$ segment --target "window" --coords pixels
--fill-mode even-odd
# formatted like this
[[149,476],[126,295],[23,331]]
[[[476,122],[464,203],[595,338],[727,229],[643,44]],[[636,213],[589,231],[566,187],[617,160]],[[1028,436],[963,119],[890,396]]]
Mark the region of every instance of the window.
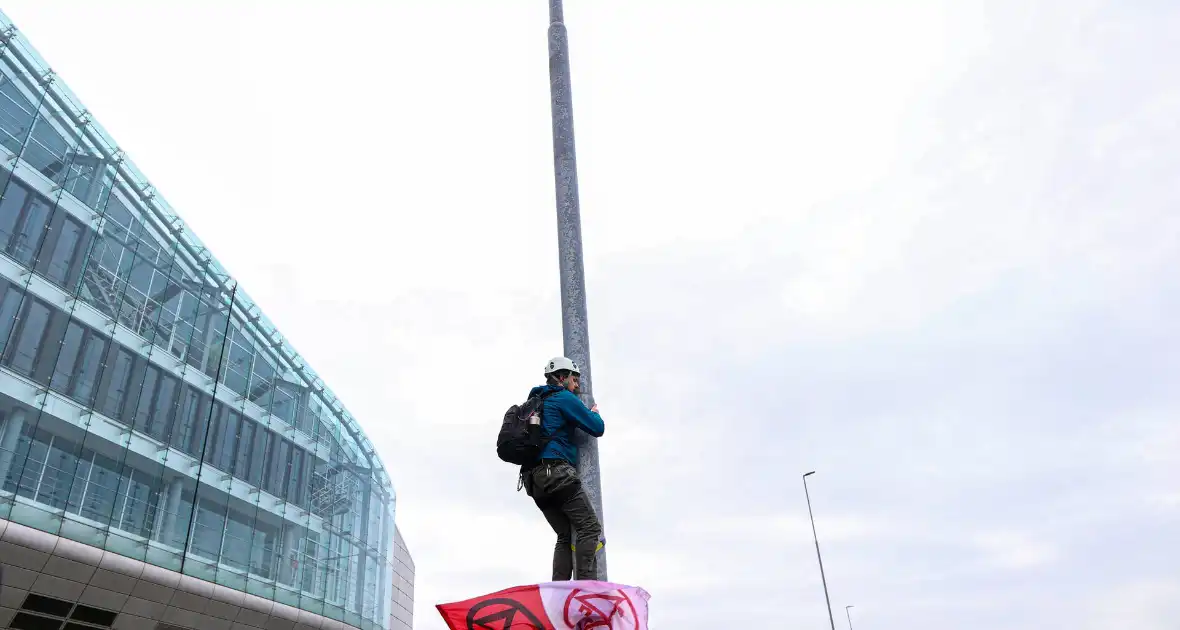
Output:
[[239,414],[220,404],[216,404],[216,415],[206,459],[207,463],[224,472],[232,472],[234,460],[234,448],[238,440],[240,418]]
[[262,487],[266,461],[266,455],[268,451],[268,442],[273,441],[273,433],[257,425],[250,451],[249,468],[244,478],[247,482],[256,487]]
[[151,295],[151,289],[155,268],[142,256],[134,256],[130,274],[128,279],[130,286],[134,288],[145,297]]
[[249,475],[252,445],[257,427],[256,423],[247,418],[243,418],[241,424],[240,435],[236,447],[237,452],[235,462],[233,466],[233,474],[244,481],[250,482]]
[[243,571],[248,570],[248,563],[251,554],[250,543],[252,531],[249,518],[233,510],[230,510],[225,529],[224,548],[222,554],[221,563]]
[[291,425],[295,424],[297,395],[294,391],[296,385],[283,381],[277,381],[274,396],[274,402],[272,410],[273,414],[283,420],[286,424]]
[[33,121],[35,108],[20,90],[6,70],[0,77],[0,143],[14,154],[19,153]]
[[86,496],[87,488],[92,471],[92,460],[94,453],[89,450],[83,450],[80,454],[77,466],[75,479],[67,505],[66,510],[72,513],[81,514],[81,506]]
[[17,287],[10,285],[0,280],[0,357],[4,354],[10,335],[17,323],[17,314],[22,302],[24,292]]
[[149,365],[144,365],[143,378],[140,388],[140,394],[132,425],[136,429],[143,433],[149,433],[148,427],[152,419],[152,415],[155,389],[161,374],[156,367]]
[[55,183],[61,185],[66,171],[67,155],[70,145],[53,126],[43,114],[37,119],[29,140],[26,144],[23,159]]
[[73,383],[68,393],[73,398],[88,405],[92,404],[98,378],[103,366],[103,358],[106,354],[107,340],[91,330],[87,330],[82,352],[74,374]]
[[127,397],[133,362],[133,357],[128,350],[112,345],[115,357],[110,369],[111,374],[103,393],[100,398],[101,404],[100,411],[112,418],[117,420],[121,419],[121,413]]
[[268,478],[264,490],[278,497],[283,497],[286,484],[286,478],[289,466],[290,448],[289,442],[276,436],[272,443],[270,451]]
[[25,204],[28,198],[28,191],[15,180],[10,180],[7,187],[3,192],[3,197],[0,201],[0,251],[6,251],[12,241]]
[[24,428],[18,440],[14,458],[5,482],[5,490],[16,493],[31,500],[35,495],[36,489],[47,458],[49,436],[43,431],[36,430],[34,423],[26,423]]
[[167,375],[161,375],[153,411],[146,428],[146,432],[153,437],[163,442],[167,442],[168,436],[172,426],[172,416],[175,404],[178,383],[174,377]]
[[34,197],[32,201],[25,206],[18,221],[14,234],[7,250],[14,259],[28,267],[32,267],[39,246],[46,231],[51,209],[50,205],[39,197]]
[[60,212],[63,218],[53,249],[49,256],[45,271],[45,275],[51,280],[62,286],[69,284],[72,268],[78,256],[79,245],[82,241],[81,237],[84,228],[74,220],[65,216],[65,212]]
[[290,469],[287,479],[286,499],[290,502],[301,507],[306,507],[304,503],[304,490],[307,484],[304,475],[305,458],[307,454],[303,449],[293,446]]
[[97,156],[84,153],[80,150],[76,150],[72,155],[65,182],[63,187],[76,198],[90,206],[95,205],[90,194],[91,188],[99,169],[101,158]]
[[159,492],[158,488],[159,480],[151,477],[143,472],[127,467],[123,479],[120,500],[124,502],[121,518],[117,522],[117,526],[124,531],[146,538],[150,536],[151,527],[154,521]]
[[77,469],[77,445],[54,435],[50,440],[46,464],[40,480],[37,495],[35,500],[59,509],[64,509],[67,505],[69,497]]
[[208,420],[210,404],[210,399],[192,387],[185,387],[184,397],[178,412],[177,427],[172,433],[171,445],[176,448],[195,457],[199,457],[205,438],[205,430]]
[[320,544],[319,536],[317,532],[306,530],[306,537],[303,542],[304,546],[304,555],[301,563],[302,571],[302,580],[301,589],[318,597],[322,597],[324,585],[323,572],[320,567],[320,562],[327,557],[327,549]]
[[269,410],[271,406],[271,396],[275,381],[276,369],[265,356],[259,356],[254,365],[250,385],[250,392],[249,396],[252,401],[264,410]]
[[276,559],[276,543],[278,536],[278,532],[276,528],[264,522],[260,519],[255,519],[251,548],[251,557],[250,566],[251,572],[268,579],[274,579],[274,568]]
[[75,372],[75,368],[85,332],[84,327],[74,322],[70,322],[61,346],[51,380],[50,385],[55,391],[62,392],[68,391],[70,381]]
[[101,455],[95,454],[92,458],[92,464],[85,494],[82,500],[80,512],[81,516],[105,525],[110,523],[115,508],[120,482],[120,477],[117,472],[119,465],[114,461]]
[[213,561],[220,559],[222,537],[226,529],[225,506],[217,504],[207,499],[202,499],[198,503],[191,541],[191,551]]
[[15,370],[27,375],[31,375],[36,366],[37,358],[41,350],[51,311],[48,306],[34,299],[29,299],[25,302],[9,356],[10,366]]
[[254,348],[244,333],[235,327],[230,332],[232,341],[228,346],[228,351],[222,381],[229,389],[239,395],[245,395],[249,377],[254,358]]

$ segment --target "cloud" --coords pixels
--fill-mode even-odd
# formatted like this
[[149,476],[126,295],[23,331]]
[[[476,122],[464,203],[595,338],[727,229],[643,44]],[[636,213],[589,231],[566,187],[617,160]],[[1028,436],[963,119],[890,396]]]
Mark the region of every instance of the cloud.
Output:
[[[569,3],[595,393],[608,421],[601,454],[611,577],[650,590],[655,628],[824,627],[827,617],[800,475],[807,472],[833,608],[854,604],[855,628],[1170,627],[1175,618],[1176,433],[1180,239],[1179,86],[1166,51],[1180,29],[1180,11],[1170,3],[1089,1],[1068,3],[964,2],[881,7],[873,3]],[[12,0],[7,10],[358,418],[382,453],[398,488],[398,517],[416,561],[418,628],[439,629],[432,605],[547,577],[553,535],[490,448],[500,415],[538,380],[538,364],[561,351],[542,9],[525,3],[346,3],[332,9],[267,4],[174,9],[105,2],[100,9]]]

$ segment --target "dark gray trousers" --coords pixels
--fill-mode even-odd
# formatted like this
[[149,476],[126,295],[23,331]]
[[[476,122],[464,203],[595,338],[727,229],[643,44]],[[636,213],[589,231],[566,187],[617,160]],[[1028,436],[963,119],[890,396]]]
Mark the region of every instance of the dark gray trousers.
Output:
[[[573,555],[577,556],[577,580],[597,580],[596,563],[596,553],[601,544],[601,526],[575,468],[566,461],[545,460],[526,474],[526,491],[541,511],[557,536],[553,558],[552,581],[569,581],[573,572]],[[572,544],[572,531],[576,532],[576,545]]]

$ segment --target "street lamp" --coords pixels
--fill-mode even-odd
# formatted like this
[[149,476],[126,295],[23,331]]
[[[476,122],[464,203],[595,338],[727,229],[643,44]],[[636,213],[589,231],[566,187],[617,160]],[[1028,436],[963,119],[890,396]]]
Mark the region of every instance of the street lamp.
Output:
[[845,607],[846,609],[846,614],[848,618],[849,630],[852,630],[852,625],[850,615],[850,609],[854,607],[853,605],[849,605]]
[[807,477],[816,473],[811,471],[803,475],[803,482],[813,533],[821,575],[827,606],[831,626],[831,630],[835,630],[834,623],[834,618],[832,611],[822,563],[822,559],[811,506],[807,484]]

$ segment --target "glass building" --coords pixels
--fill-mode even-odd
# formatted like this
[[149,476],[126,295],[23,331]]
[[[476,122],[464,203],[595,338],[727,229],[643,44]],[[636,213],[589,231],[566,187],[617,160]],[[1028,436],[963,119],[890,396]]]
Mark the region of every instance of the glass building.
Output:
[[0,12],[0,562],[4,582],[0,597],[0,627],[42,630],[96,627],[137,630],[179,626],[207,630],[229,630],[232,624],[277,630],[300,628],[410,629],[413,605],[413,562],[395,526],[395,491],[376,451],[352,416],[202,244],[7,18]]

